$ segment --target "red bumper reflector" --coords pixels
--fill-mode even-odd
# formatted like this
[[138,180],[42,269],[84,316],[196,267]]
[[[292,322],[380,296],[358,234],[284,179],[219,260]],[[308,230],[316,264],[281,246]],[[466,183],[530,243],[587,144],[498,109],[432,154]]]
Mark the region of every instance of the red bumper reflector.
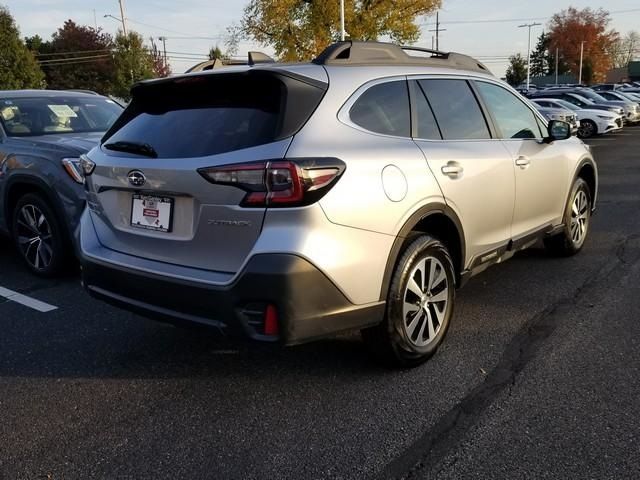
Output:
[[277,311],[274,305],[270,304],[266,307],[264,319],[264,335],[271,336],[277,336],[279,333],[279,328],[278,324]]

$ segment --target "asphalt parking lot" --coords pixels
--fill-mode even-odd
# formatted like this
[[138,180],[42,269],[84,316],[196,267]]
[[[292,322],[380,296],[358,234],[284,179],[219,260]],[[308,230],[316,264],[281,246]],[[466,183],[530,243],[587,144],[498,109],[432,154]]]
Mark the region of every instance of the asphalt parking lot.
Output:
[[627,127],[622,132],[590,140],[600,171],[599,206],[586,247],[580,255],[567,259],[550,258],[542,249],[531,249],[473,279],[458,295],[457,311],[446,342],[433,359],[417,369],[398,371],[381,368],[370,360],[357,334],[283,350],[252,346],[222,338],[212,332],[174,328],[123,312],[88,298],[74,275],[55,282],[32,277],[21,265],[8,240],[0,241],[0,479],[66,478],[439,478],[638,478],[640,474],[640,214],[640,127]]

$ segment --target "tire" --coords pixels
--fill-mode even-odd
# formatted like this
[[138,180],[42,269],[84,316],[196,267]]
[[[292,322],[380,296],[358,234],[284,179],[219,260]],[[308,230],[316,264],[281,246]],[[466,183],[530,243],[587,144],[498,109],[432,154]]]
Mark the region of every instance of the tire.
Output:
[[597,126],[592,120],[587,119],[581,121],[578,130],[578,138],[589,138],[594,136],[598,133]]
[[18,201],[12,215],[12,236],[16,246],[28,268],[37,275],[44,277],[52,277],[61,273],[68,264],[70,257],[71,250],[59,220],[47,201],[40,194],[30,193],[22,196]]
[[[453,312],[455,292],[455,273],[452,259],[445,245],[438,240],[428,235],[420,235],[414,239],[404,251],[396,265],[388,293],[385,318],[380,325],[362,331],[363,339],[373,354],[387,365],[399,367],[412,367],[421,364],[433,355],[442,342],[448,329]],[[423,278],[428,281],[423,289]]]
[[588,234],[591,221],[591,214],[592,202],[590,189],[587,184],[582,178],[578,178],[574,183],[565,210],[563,219],[564,227],[562,232],[552,237],[544,239],[545,246],[550,253],[559,256],[569,256],[577,254],[583,247]]

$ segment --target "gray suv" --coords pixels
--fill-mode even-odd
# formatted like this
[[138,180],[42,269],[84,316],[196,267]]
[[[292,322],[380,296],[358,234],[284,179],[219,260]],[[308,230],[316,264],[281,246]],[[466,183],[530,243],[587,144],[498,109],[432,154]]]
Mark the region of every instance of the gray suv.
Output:
[[99,143],[101,137],[121,113],[122,108],[112,100],[96,94],[67,91],[33,90],[0,91],[0,232],[11,236],[26,264],[32,272],[42,276],[53,276],[68,267],[74,251],[72,240],[85,204],[82,172],[79,168],[79,157]]
[[543,239],[551,252],[567,256],[582,250],[597,192],[597,168],[588,147],[570,134],[568,123],[546,121],[527,101],[470,57],[373,42],[343,42],[332,45],[310,64],[252,64],[140,83],[132,89],[133,101],[95,149],[83,158],[88,206],[80,223],[83,283],[91,295],[159,319],[202,323],[262,341],[275,341],[288,345],[310,341],[343,331],[358,329],[377,355],[398,365],[415,365],[432,355],[445,336],[453,313],[455,290],[470,277]]

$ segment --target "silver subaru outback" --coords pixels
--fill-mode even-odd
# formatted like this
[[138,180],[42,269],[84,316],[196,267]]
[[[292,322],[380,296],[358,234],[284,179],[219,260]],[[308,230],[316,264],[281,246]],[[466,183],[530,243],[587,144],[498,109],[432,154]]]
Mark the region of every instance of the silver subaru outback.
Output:
[[132,102],[96,148],[83,158],[88,205],[81,222],[80,243],[84,287],[95,297],[160,320],[198,322],[256,339],[291,345],[358,328],[374,353],[397,365],[413,366],[430,357],[442,342],[453,315],[455,290],[472,276],[541,240],[553,254],[570,255],[581,251],[587,235],[597,193],[597,168],[588,147],[571,135],[568,123],[545,120],[528,102],[471,57],[373,42],[340,42],[329,47],[310,64],[257,63],[139,83],[132,90]]

